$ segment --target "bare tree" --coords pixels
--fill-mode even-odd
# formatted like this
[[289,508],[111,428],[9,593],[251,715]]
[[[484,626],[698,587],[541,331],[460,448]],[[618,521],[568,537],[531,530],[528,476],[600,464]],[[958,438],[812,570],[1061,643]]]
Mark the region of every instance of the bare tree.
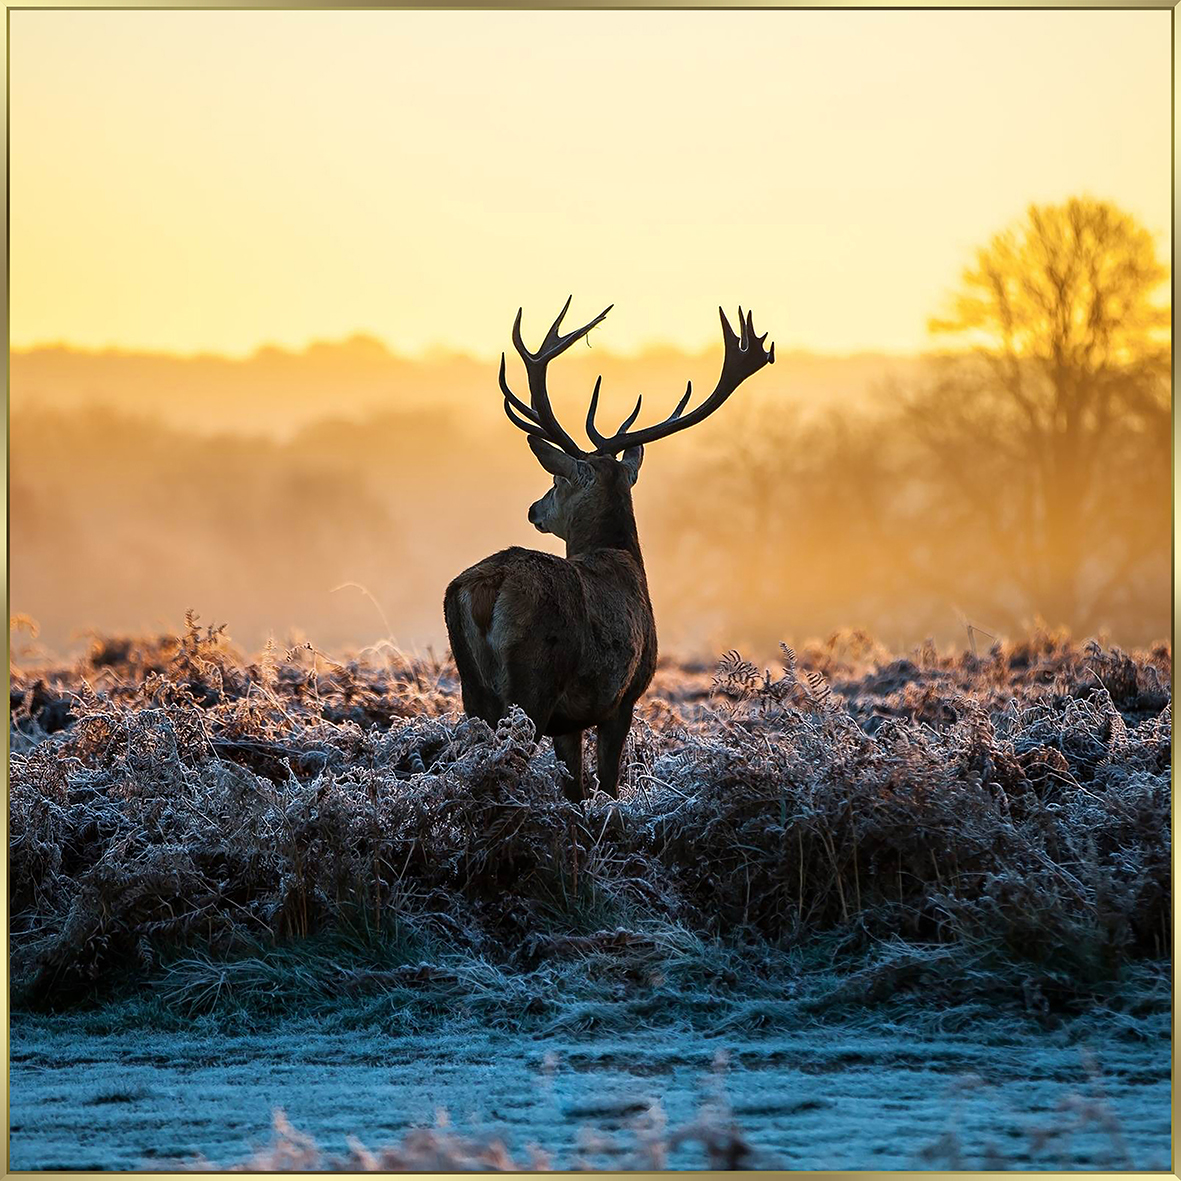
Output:
[[[1127,642],[1151,642],[1167,630],[1169,616],[1170,460],[1168,307],[1156,297],[1166,274],[1150,234],[1129,215],[1106,203],[1080,199],[1049,207],[1031,207],[1025,218],[980,249],[933,330],[953,347],[929,358],[927,376],[883,382],[874,406],[739,407],[704,440],[700,457],[667,482],[654,558],[666,573],[662,583],[698,620],[715,620],[720,635],[760,645],[785,634],[800,639],[849,625],[866,626],[897,642],[929,635],[964,638],[963,623],[1014,633],[1038,616],[1082,633],[1113,626]],[[710,498],[694,495],[698,482],[708,482]]]
[[1085,630],[1101,624],[1108,613],[1131,608],[1145,567],[1166,557],[1169,513],[1169,308],[1156,297],[1169,272],[1158,258],[1152,235],[1130,215],[1107,202],[1076,198],[1059,205],[1030,207],[1022,221],[991,239],[965,271],[946,315],[931,321],[932,332],[949,337],[961,351],[944,357],[929,388],[903,402],[903,415],[911,437],[941,490],[941,515],[960,524],[966,545],[982,547],[1005,564],[990,577],[995,598],[1017,592],[1009,604]]

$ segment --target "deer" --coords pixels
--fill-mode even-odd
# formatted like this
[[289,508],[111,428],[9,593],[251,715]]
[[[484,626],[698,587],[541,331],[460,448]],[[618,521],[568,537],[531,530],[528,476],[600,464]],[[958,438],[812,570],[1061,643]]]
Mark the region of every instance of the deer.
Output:
[[605,437],[595,426],[602,376],[594,383],[585,428],[594,449],[583,450],[557,421],[547,388],[548,364],[592,331],[612,309],[613,303],[582,328],[562,334],[561,325],[572,301],[569,297],[535,353],[526,348],[521,335],[522,308],[517,311],[511,340],[524,365],[530,397],[527,403],[513,393],[506,378],[506,356],[500,355],[499,386],[508,420],[527,434],[527,443],[543,469],[553,477],[552,487],[528,509],[529,523],[565,542],[566,557],[516,546],[494,553],[461,573],[445,588],[444,616],[466,713],[495,726],[516,704],[532,722],[537,740],[549,735],[564,773],[562,791],[576,805],[584,800],[583,731],[595,728],[598,787],[617,800],[621,758],[636,703],[650,683],[657,664],[657,634],[632,501],[646,446],[697,424],[716,412],[740,384],[775,360],[774,343],[764,349],[767,333],[756,337],[752,314],[739,311],[737,333],[719,307],[724,347],[722,370],[712,394],[687,413],[693,382],[670,415],[660,422],[634,430],[643,395],[615,433]]

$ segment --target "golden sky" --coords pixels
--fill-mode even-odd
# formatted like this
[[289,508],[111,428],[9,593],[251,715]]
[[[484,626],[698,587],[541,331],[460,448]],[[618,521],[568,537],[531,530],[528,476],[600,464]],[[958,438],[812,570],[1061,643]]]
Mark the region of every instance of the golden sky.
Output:
[[909,351],[924,346],[926,322],[976,246],[1034,202],[1083,193],[1118,201],[1155,231],[1167,256],[1170,190],[1170,14],[1166,11],[892,12],[337,12],[19,11],[11,13],[11,334],[14,347],[59,340],[79,345],[246,354],[265,341],[295,347],[364,330],[409,353],[439,346],[490,356],[504,347],[516,306],[526,305],[526,340],[537,336],[571,290],[576,317],[618,304],[596,343],[624,352],[657,340],[695,349],[717,340],[716,304],[750,304],[782,348]]

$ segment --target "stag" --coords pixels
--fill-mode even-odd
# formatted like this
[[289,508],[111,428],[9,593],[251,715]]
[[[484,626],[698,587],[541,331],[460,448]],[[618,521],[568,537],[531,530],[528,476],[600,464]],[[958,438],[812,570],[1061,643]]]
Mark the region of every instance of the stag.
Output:
[[554,480],[551,489],[529,508],[528,519],[539,531],[556,535],[566,543],[566,558],[515,546],[492,555],[456,576],[444,594],[444,615],[467,713],[495,725],[516,703],[532,721],[538,738],[548,734],[569,777],[562,787],[574,803],[583,800],[582,731],[597,728],[597,780],[602,791],[617,798],[620,760],[636,702],[650,682],[657,660],[657,635],[631,498],[647,444],[697,424],[715,412],[741,383],[774,360],[774,344],[764,350],[766,335],[756,336],[751,315],[740,312],[737,334],[720,308],[725,357],[715,390],[687,414],[692,382],[668,419],[634,430],[643,398],[611,437],[602,435],[595,424],[602,376],[595,383],[585,424],[593,451],[581,449],[557,421],[547,389],[547,365],[596,327],[611,310],[610,306],[582,328],[562,335],[561,325],[571,302],[569,298],[535,353],[522,343],[520,309],[513,324],[512,341],[524,364],[529,390],[528,404],[509,389],[503,352],[498,380],[508,418],[526,433],[534,456]]

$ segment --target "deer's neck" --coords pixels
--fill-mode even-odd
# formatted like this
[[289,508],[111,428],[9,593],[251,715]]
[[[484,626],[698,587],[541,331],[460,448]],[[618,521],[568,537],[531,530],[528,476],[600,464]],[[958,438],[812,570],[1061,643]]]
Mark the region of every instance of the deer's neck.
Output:
[[632,556],[642,571],[643,562],[637,527],[630,499],[627,503],[610,506],[596,514],[580,519],[572,530],[566,546],[566,556],[570,558],[605,549],[623,550]]

